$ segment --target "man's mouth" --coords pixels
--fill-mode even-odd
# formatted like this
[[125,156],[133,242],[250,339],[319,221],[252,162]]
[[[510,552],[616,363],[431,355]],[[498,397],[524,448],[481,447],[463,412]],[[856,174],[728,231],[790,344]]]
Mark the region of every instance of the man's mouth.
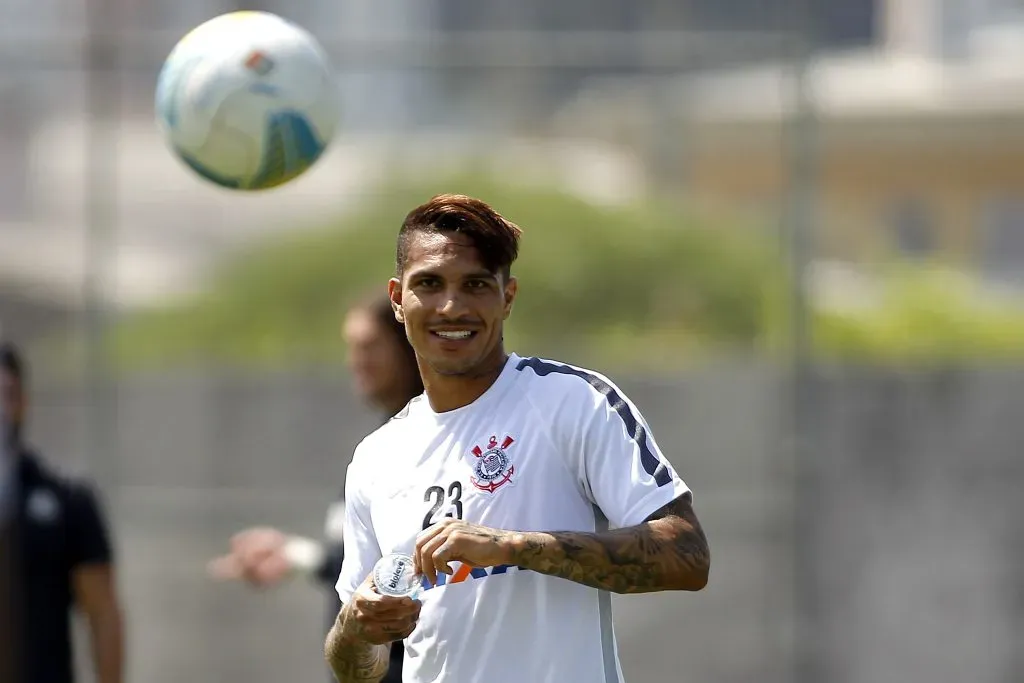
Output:
[[432,334],[446,340],[462,340],[469,339],[477,333],[471,330],[435,330],[430,332]]

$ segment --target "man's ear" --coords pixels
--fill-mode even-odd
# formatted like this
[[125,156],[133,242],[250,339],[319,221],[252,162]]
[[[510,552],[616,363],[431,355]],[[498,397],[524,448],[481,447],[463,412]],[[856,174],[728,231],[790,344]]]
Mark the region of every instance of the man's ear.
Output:
[[401,281],[396,278],[390,278],[388,285],[388,292],[396,320],[404,324],[404,312],[402,306],[402,294]]
[[518,292],[518,280],[514,277],[510,277],[504,288],[504,296],[505,300],[504,309],[504,314],[503,319],[507,320],[511,314],[514,302]]

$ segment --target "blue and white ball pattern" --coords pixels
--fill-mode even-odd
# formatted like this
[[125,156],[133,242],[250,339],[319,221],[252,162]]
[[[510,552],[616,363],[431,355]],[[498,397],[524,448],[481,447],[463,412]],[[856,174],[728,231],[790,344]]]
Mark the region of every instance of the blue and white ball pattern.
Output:
[[327,56],[315,39],[306,30],[271,13],[241,11],[225,14],[201,24],[179,41],[164,63],[156,88],[157,120],[170,148],[199,176],[222,187],[249,192],[281,186],[303,174],[318,161],[334,136],[339,116],[336,84]]

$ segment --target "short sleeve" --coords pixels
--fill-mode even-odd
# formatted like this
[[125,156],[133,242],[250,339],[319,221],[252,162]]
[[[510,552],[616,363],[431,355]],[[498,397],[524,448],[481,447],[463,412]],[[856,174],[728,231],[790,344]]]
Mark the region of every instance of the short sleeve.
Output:
[[590,386],[582,407],[578,448],[569,449],[579,457],[576,470],[580,473],[582,488],[609,521],[613,528],[621,528],[641,523],[654,512],[690,490],[662,453],[646,420],[637,408],[619,388],[602,376],[587,374],[585,378]]
[[380,547],[373,529],[368,500],[360,491],[365,484],[361,479],[360,471],[355,460],[348,467],[345,485],[345,507],[343,540],[344,546],[344,554],[339,577],[336,583],[336,591],[343,604],[349,601],[352,595],[362,584],[381,555]]
[[69,562],[72,568],[90,564],[110,564],[113,560],[113,553],[107,524],[97,496],[92,487],[83,483],[76,483],[69,486],[67,502]]

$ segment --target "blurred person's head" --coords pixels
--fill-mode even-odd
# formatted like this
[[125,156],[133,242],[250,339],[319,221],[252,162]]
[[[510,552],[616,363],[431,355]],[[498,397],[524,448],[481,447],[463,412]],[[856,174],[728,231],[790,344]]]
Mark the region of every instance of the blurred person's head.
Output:
[[517,281],[511,274],[511,267],[518,255],[520,228],[482,201],[462,195],[445,194],[437,196],[411,211],[405,219],[398,235],[396,259],[397,276],[389,282],[389,292],[396,316],[404,323],[408,337],[417,354],[423,374],[452,377],[478,377],[490,372],[504,360],[503,325],[511,312],[517,290]]
[[406,337],[404,326],[397,321],[388,296],[378,296],[349,309],[344,319],[343,336],[347,349],[347,366],[353,377],[356,390],[362,398],[380,410],[392,414],[397,413],[409,400],[423,392],[414,352]]
[[0,347],[0,399],[3,411],[2,436],[6,444],[12,446],[18,445],[21,440],[27,405],[25,386],[27,370],[24,360],[18,350],[11,342],[1,342]]

